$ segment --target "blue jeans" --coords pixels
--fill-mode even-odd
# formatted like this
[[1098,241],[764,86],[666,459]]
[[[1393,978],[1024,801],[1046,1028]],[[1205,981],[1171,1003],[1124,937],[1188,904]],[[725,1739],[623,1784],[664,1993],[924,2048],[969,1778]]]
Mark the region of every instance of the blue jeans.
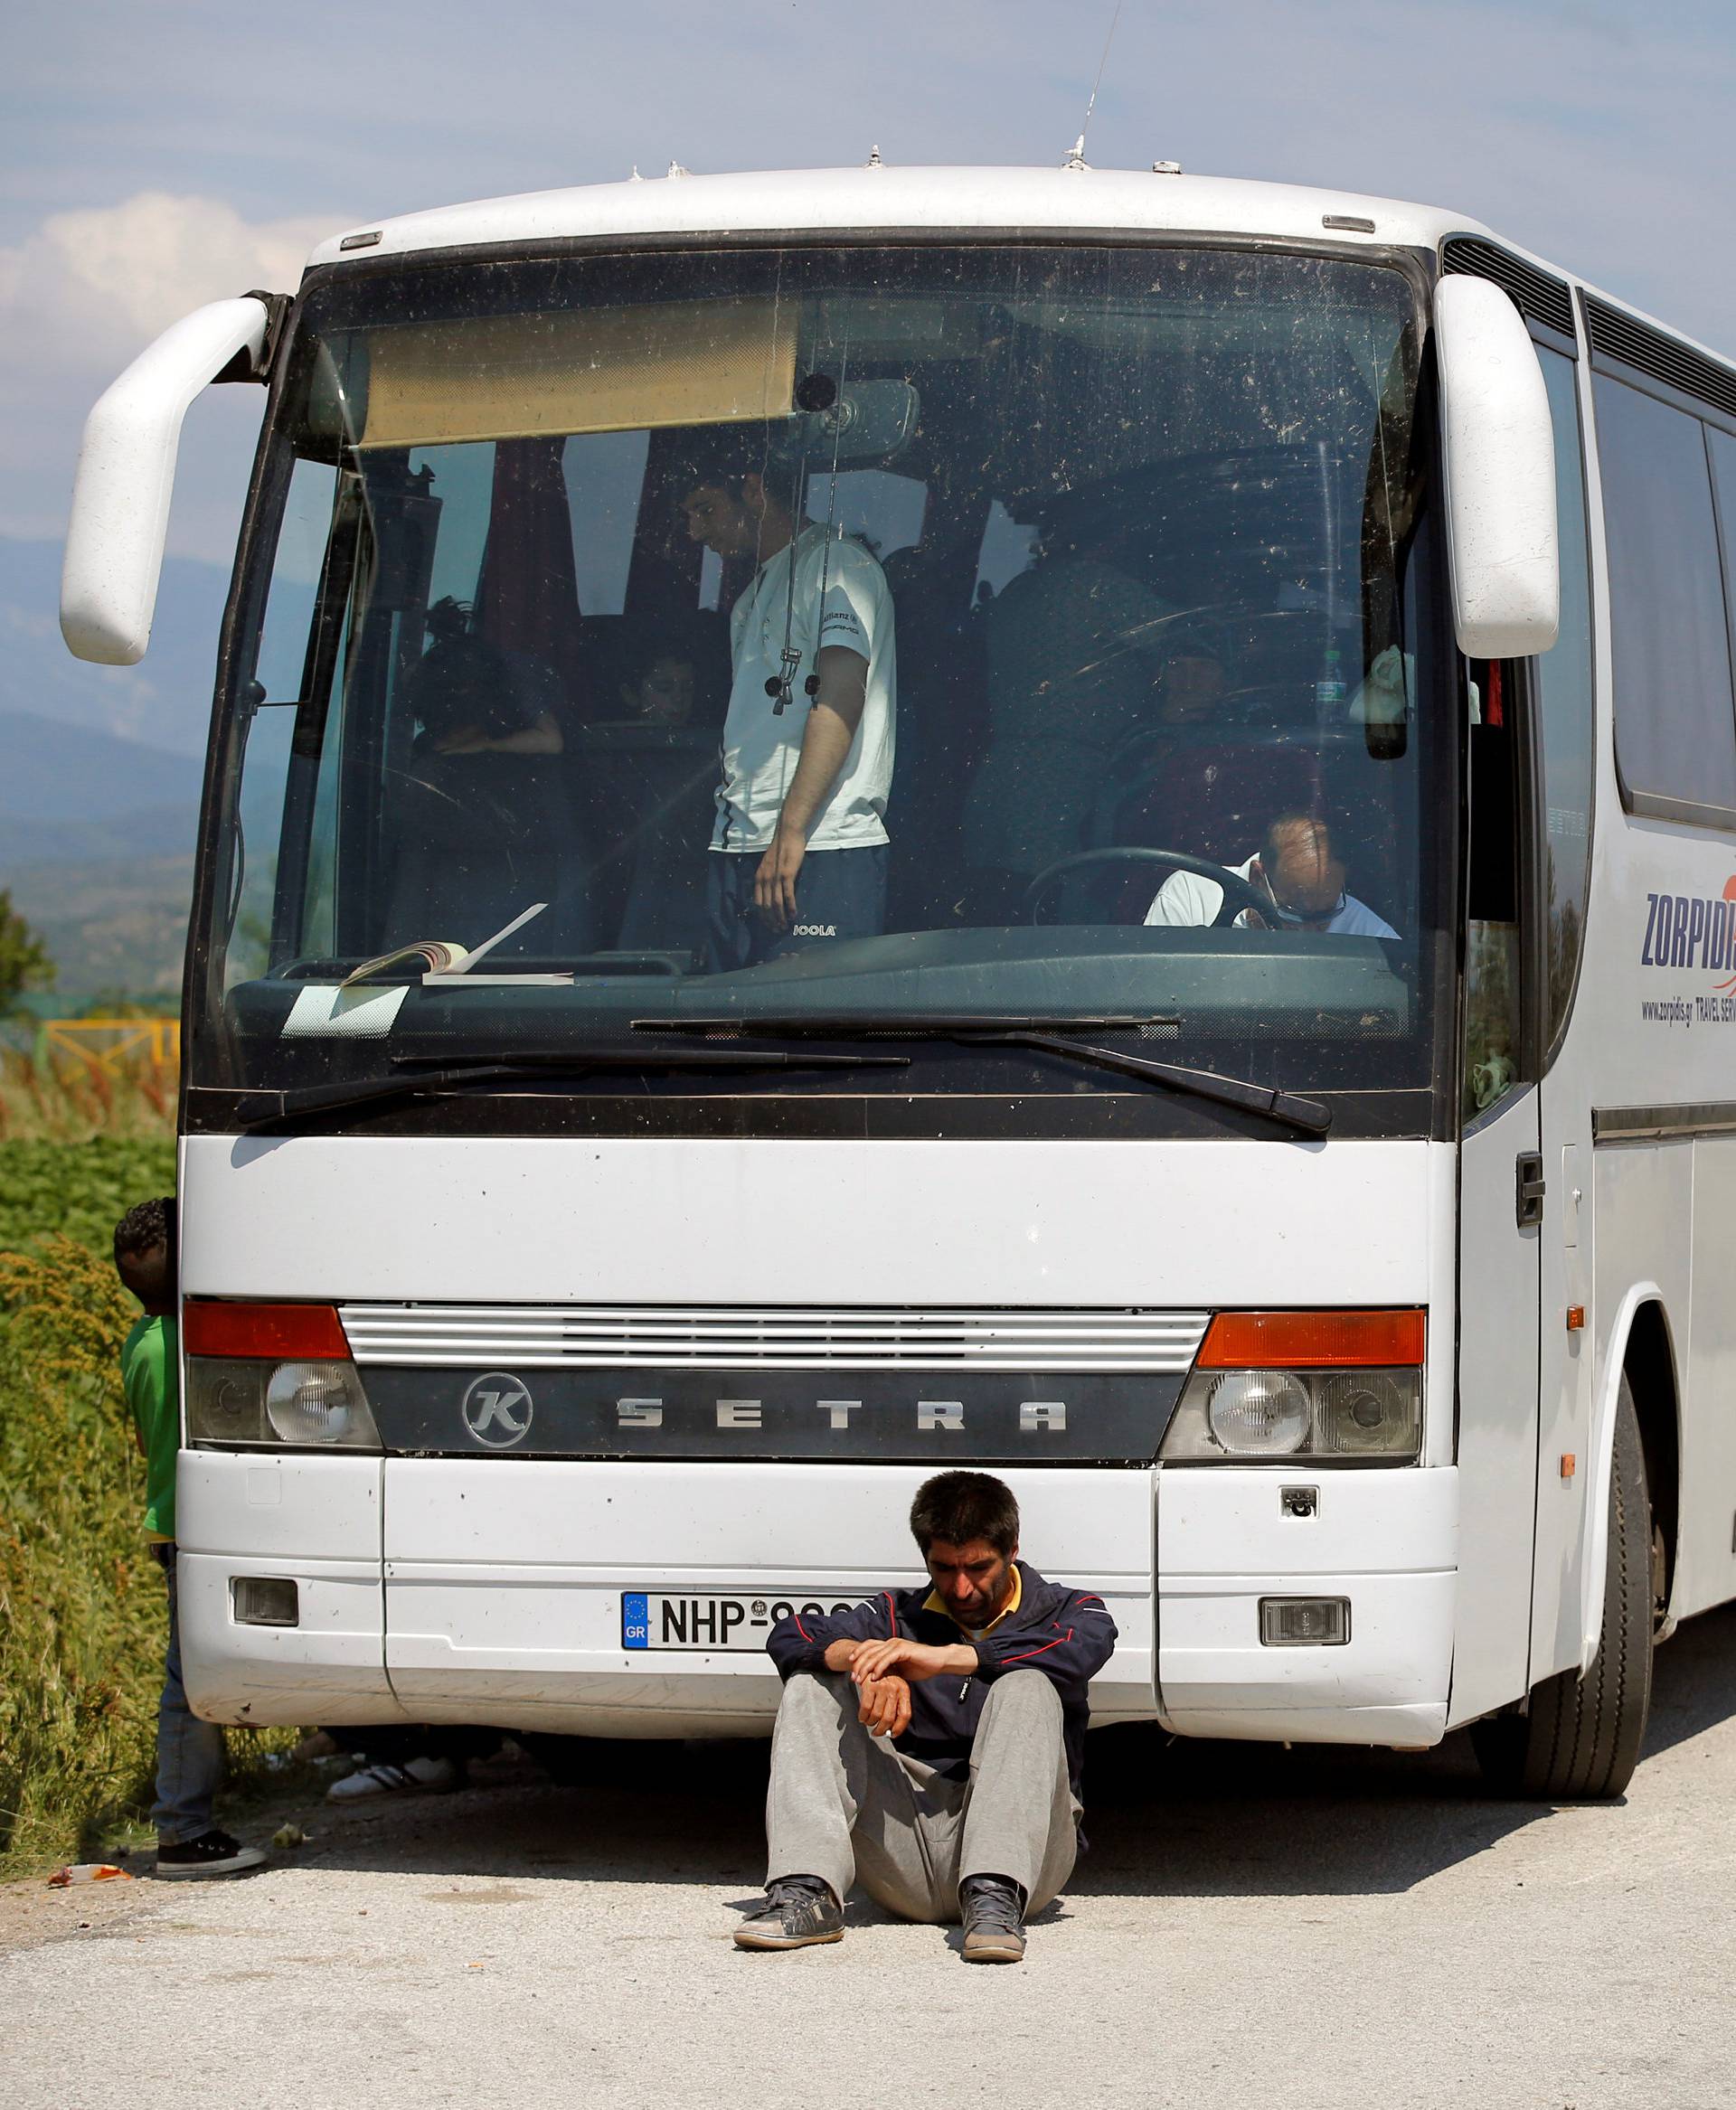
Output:
[[796,880],[797,912],[792,928],[779,934],[753,909],[754,879],[764,852],[712,852],[707,854],[706,967],[710,973],[729,972],[804,951],[816,943],[878,936],[884,930],[889,846],[882,844],[807,852]]
[[152,1813],[160,1845],[183,1845],[213,1828],[212,1802],[224,1771],[224,1744],[221,1729],[194,1716],[190,1710],[182,1678],[176,1587],[175,1547],[171,1543],[155,1551],[165,1571],[168,1593],[169,1634],[157,1727],[156,1800]]

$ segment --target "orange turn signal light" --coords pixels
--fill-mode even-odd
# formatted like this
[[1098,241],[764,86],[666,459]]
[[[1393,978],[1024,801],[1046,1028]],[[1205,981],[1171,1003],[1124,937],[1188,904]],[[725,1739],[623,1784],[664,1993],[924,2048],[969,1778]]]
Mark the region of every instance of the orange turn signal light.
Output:
[[1196,1361],[1200,1369],[1333,1369],[1351,1367],[1420,1366],[1424,1361],[1426,1313],[1417,1310],[1340,1310],[1262,1313],[1225,1311],[1212,1318]]
[[181,1326],[183,1343],[188,1354],[234,1359],[351,1361],[351,1351],[335,1307],[326,1305],[193,1299],[184,1304]]

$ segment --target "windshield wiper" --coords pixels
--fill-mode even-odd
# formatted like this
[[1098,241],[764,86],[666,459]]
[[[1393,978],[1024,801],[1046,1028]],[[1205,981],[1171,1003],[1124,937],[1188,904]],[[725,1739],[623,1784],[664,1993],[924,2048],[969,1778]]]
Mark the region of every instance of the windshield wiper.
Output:
[[883,1019],[786,1017],[736,1017],[634,1020],[633,1030],[648,1033],[714,1032],[730,1028],[743,1037],[944,1039],[963,1045],[1024,1048],[1133,1075],[1203,1099],[1266,1116],[1303,1134],[1326,1135],[1331,1126],[1332,1109],[1318,1099],[1068,1037],[1070,1030],[1097,1030],[1172,1023],[1171,1020],[1125,1015],[1058,1020],[1034,1017],[939,1018],[919,1016]]
[[750,1049],[665,1050],[627,1047],[596,1050],[553,1050],[510,1057],[455,1058],[432,1055],[400,1055],[391,1059],[401,1074],[358,1082],[253,1092],[250,1098],[269,1103],[239,1122],[242,1132],[252,1133],[294,1124],[298,1118],[448,1090],[504,1082],[538,1080],[610,1069],[637,1071],[847,1069],[908,1067],[908,1056]]

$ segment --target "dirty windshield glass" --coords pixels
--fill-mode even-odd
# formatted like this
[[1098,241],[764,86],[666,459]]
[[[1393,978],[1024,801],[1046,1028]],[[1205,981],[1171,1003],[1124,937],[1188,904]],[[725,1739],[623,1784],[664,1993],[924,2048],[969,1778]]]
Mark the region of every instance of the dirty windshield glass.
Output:
[[1428,881],[1423,450],[1417,440],[1415,292],[1398,269],[1327,258],[1213,250],[710,250],[330,276],[303,299],[225,709],[222,805],[212,834],[202,1076],[251,1086],[369,1075],[408,1049],[503,1052],[619,1038],[635,1020],[1140,1019],[1161,1021],[1179,1057],[1313,1082],[1426,1082]]

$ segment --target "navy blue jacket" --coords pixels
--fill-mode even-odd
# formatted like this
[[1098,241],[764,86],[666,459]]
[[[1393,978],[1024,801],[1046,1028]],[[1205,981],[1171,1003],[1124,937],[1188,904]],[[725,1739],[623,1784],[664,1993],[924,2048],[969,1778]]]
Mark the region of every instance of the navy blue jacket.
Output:
[[[1063,1730],[1073,1794],[1080,1794],[1090,1680],[1110,1658],[1118,1631],[1100,1597],[1052,1585],[1023,1561],[1017,1563],[1022,1592],[1020,1606],[973,1645],[978,1656],[978,1671],[965,1678],[945,1675],[910,1682],[911,1721],[895,1747],[952,1778],[964,1780],[989,1684],[1006,1672],[1030,1668],[1051,1678],[1062,1702]],[[948,1615],[926,1608],[932,1587],[927,1584],[901,1591],[883,1591],[843,1613],[826,1616],[796,1613],[776,1624],[766,1645],[781,1676],[825,1672],[825,1650],[836,1639],[862,1641],[901,1636],[939,1647],[969,1640]]]

